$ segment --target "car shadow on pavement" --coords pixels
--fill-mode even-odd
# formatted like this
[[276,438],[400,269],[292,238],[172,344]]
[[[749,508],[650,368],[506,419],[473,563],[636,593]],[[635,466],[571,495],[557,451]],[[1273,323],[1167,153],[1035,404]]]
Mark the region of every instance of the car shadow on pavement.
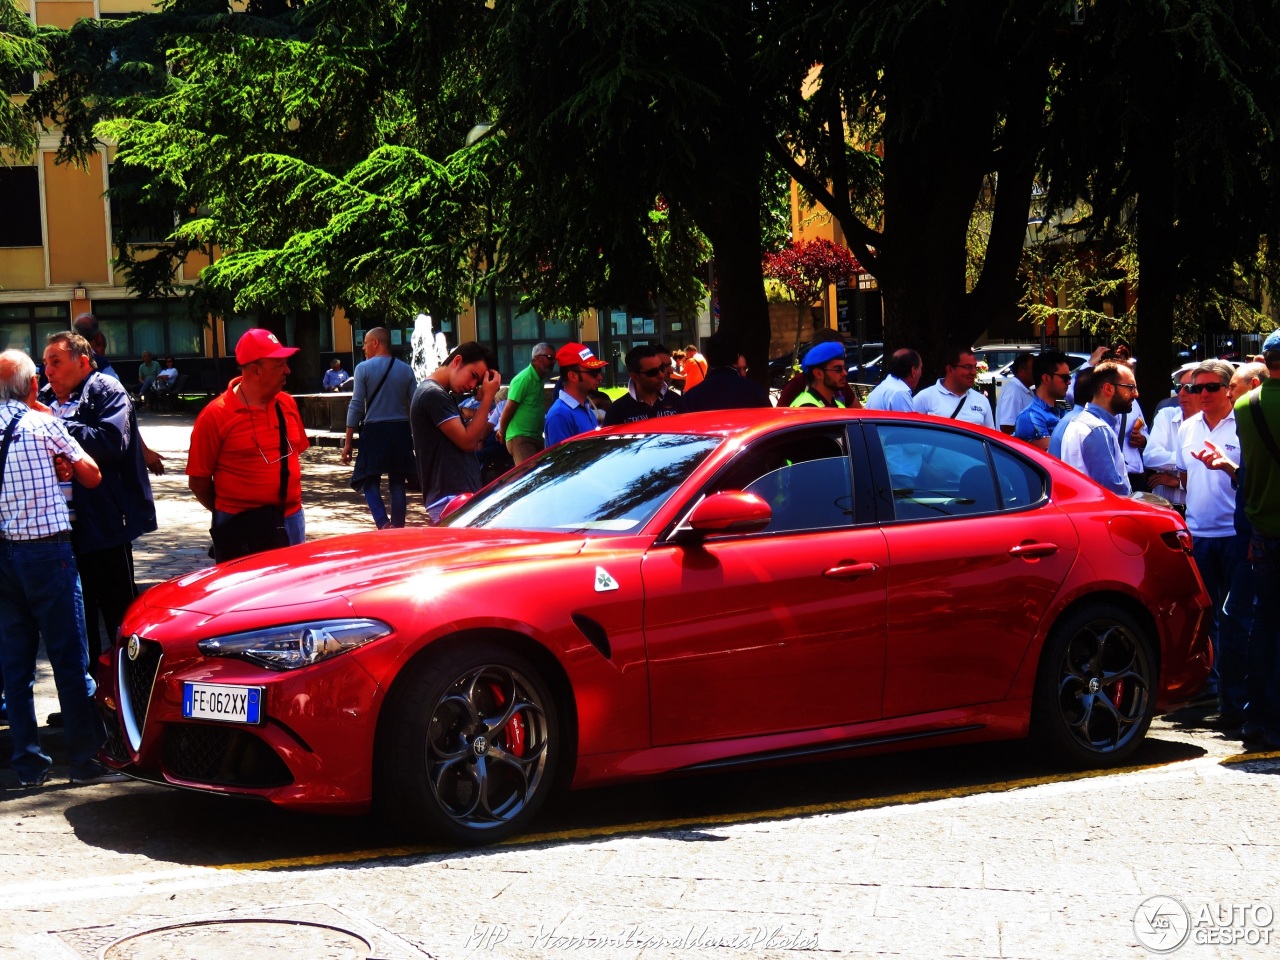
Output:
[[[1150,736],[1129,764],[1113,771],[1067,771],[1045,759],[1042,752],[1024,742],[975,745],[649,781],[573,792],[554,801],[519,842],[534,844],[570,843],[623,833],[671,835],[677,839],[708,836],[697,828],[727,823],[772,820],[1031,787],[1043,783],[1107,775],[1199,758],[1206,752],[1196,744]],[[308,815],[282,810],[256,800],[221,797],[137,783],[113,786],[111,796],[96,795],[68,808],[64,814],[79,840],[92,846],[158,861],[193,866],[301,866],[412,855],[469,856],[485,852],[421,845],[400,835],[376,816],[345,817]]]

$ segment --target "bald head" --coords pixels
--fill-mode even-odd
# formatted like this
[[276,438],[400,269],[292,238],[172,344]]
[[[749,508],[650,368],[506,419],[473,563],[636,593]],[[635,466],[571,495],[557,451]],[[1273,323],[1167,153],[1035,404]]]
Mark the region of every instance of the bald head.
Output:
[[363,345],[365,356],[369,358],[390,354],[390,333],[385,327],[376,327],[367,331],[364,336]]

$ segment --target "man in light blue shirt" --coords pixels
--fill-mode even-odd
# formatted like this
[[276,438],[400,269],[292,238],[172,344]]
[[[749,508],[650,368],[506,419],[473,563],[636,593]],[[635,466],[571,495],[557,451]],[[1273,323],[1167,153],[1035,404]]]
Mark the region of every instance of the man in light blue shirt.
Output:
[[1052,432],[1048,449],[1049,454],[1062,459],[1062,439],[1069,424],[1083,411],[1088,400],[1092,395],[1092,367],[1076,371],[1073,381],[1075,385],[1077,401],[1070,411],[1064,414]]
[[1118,443],[1117,429],[1121,416],[1131,411],[1138,392],[1132,369],[1126,364],[1106,360],[1093,370],[1093,400],[1071,422],[1063,434],[1062,445],[1062,459],[1113,493],[1127,497],[1132,491],[1125,462]]
[[912,395],[922,373],[922,359],[919,353],[909,348],[901,348],[893,353],[887,366],[888,376],[872,390],[864,404],[865,409],[873,410],[898,411],[909,413],[913,412]]

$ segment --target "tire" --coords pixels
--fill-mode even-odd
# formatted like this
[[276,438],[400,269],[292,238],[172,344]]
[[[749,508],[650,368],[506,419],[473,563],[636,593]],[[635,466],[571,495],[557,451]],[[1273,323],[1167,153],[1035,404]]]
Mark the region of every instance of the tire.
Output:
[[1122,607],[1098,601],[1068,612],[1054,627],[1041,657],[1033,708],[1033,731],[1060,760],[1079,768],[1115,766],[1124,762],[1140,747],[1153,717],[1158,671],[1151,641],[1142,627]]
[[375,759],[375,802],[407,834],[468,846],[498,842],[525,829],[552,791],[562,750],[559,716],[549,688],[529,660],[497,644],[481,643],[449,648],[411,664],[406,675],[398,679],[380,720]]

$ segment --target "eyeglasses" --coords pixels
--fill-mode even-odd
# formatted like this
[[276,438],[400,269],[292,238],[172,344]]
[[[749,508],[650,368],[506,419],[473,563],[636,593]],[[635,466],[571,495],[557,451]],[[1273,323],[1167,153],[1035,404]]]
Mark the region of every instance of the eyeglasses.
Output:
[[554,360],[554,354],[538,354],[533,356],[533,360]]
[[261,457],[266,465],[270,466],[278,463],[290,456],[294,453],[291,441],[286,434],[286,452],[273,458],[269,458],[257,437],[256,432],[256,426],[254,418],[254,410],[251,406],[246,408],[249,409],[251,429],[255,445]]
[[1069,383],[1073,376],[1069,373],[1056,373],[1051,375],[1052,376],[1059,379]]
[[1123,389],[1132,391],[1136,393],[1138,389],[1136,384],[1130,384],[1121,382],[1117,382],[1114,386],[1118,389]]
[[1192,392],[1192,385],[1189,383],[1180,383],[1175,381],[1172,385],[1173,393],[1188,392]]
[[1220,382],[1212,382],[1208,383],[1193,384],[1185,388],[1193,394],[1197,395],[1203,392],[1207,391],[1211,393],[1216,393],[1226,388],[1226,386]]
[[960,370],[977,370],[977,363],[973,363],[971,364],[958,364],[953,368]]
[[827,372],[835,374],[846,372],[846,366],[842,364],[840,365],[820,368]]
[[659,377],[662,375],[663,371],[661,367],[651,368],[653,369],[639,370],[636,372],[644,376],[652,378]]
[[604,375],[603,368],[598,368],[596,369],[587,369],[575,371],[581,376],[590,376],[596,378],[602,378]]

